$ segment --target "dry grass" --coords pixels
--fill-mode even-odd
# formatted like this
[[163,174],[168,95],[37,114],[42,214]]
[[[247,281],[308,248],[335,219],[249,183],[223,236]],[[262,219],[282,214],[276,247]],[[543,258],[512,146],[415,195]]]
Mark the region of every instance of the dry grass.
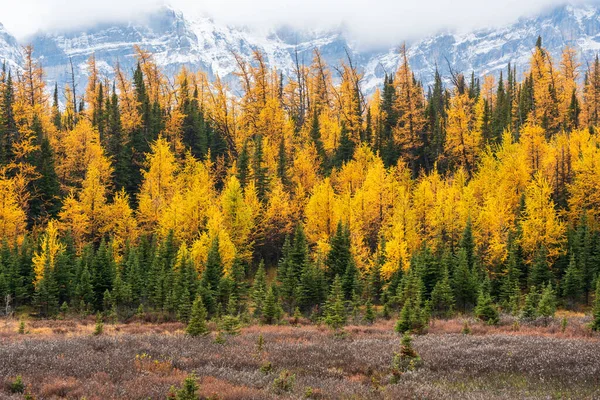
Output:
[[[8,392],[9,383],[18,375],[22,375],[28,391],[39,399],[164,399],[171,385],[179,385],[190,372],[198,377],[202,396],[230,399],[306,398],[333,399],[421,399],[600,398],[600,341],[585,328],[585,316],[570,315],[566,331],[561,332],[560,321],[544,326],[536,324],[523,325],[515,332],[508,318],[501,327],[490,327],[471,321],[472,335],[461,335],[463,320],[435,321],[428,335],[416,337],[413,344],[425,363],[421,369],[403,375],[397,384],[390,384],[390,368],[394,352],[398,349],[399,339],[393,332],[393,321],[384,321],[372,326],[348,326],[343,337],[337,337],[321,326],[253,326],[243,329],[241,336],[229,337],[224,345],[215,343],[214,336],[190,338],[182,334],[182,324],[150,324],[137,322],[124,325],[106,325],[105,335],[92,337],[93,321],[28,321],[29,335],[17,335],[18,322],[0,322],[0,398],[22,398]],[[296,376],[292,391],[283,393],[274,391],[273,382],[285,369]],[[256,344],[261,333],[265,344],[259,355]],[[260,371],[267,361],[271,363],[272,371]]]

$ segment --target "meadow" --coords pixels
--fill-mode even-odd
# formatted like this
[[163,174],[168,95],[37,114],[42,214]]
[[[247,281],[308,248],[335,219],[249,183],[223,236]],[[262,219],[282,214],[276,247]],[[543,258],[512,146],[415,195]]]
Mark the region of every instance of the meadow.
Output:
[[[393,321],[381,321],[373,325],[349,325],[336,334],[325,326],[311,325],[247,326],[237,336],[211,334],[199,337],[185,336],[183,324],[134,321],[124,324],[106,324],[102,334],[94,335],[94,318],[75,320],[35,320],[27,322],[24,335],[19,333],[19,321],[0,321],[0,399],[166,399],[172,386],[178,389],[187,376],[193,373],[199,386],[199,398],[214,399],[431,399],[598,398],[600,394],[600,340],[586,326],[589,318],[575,313],[566,316],[567,325],[559,317],[547,323],[519,324],[504,315],[499,326],[489,326],[476,321],[458,318],[431,321],[427,334],[414,336],[413,345],[422,360],[422,365],[413,371],[400,374],[397,380],[392,380],[392,360],[400,345],[400,337],[393,331]],[[12,393],[18,375],[25,388],[22,393]],[[466,320],[471,332],[462,334]]]

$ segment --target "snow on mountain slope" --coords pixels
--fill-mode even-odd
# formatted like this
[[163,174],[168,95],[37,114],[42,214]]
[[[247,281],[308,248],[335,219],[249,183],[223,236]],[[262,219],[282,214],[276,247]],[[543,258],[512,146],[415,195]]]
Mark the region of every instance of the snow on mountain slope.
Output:
[[[191,18],[174,9],[166,7],[128,23],[102,24],[79,30],[41,33],[29,38],[46,71],[48,81],[62,84],[70,80],[70,57],[76,67],[80,91],[84,87],[87,71],[86,62],[91,54],[95,54],[98,66],[104,74],[111,76],[116,63],[129,72],[135,67],[134,46],[137,45],[153,53],[158,63],[171,76],[184,65],[193,70],[205,70],[212,79],[217,75],[230,82],[237,67],[233,56],[234,52],[249,60],[254,50],[262,50],[269,65],[289,74],[293,71],[295,51],[303,63],[311,63],[313,49],[318,47],[325,61],[334,65],[346,58],[346,50],[350,53],[354,62],[364,73],[364,88],[369,94],[381,83],[385,72],[393,73],[401,59],[396,48],[385,51],[362,51],[346,38],[341,29],[318,32],[298,31],[284,27],[261,32],[223,25],[207,17]],[[525,71],[538,34],[543,37],[544,45],[557,61],[564,46],[572,46],[580,52],[582,66],[591,60],[600,49],[600,7],[591,5],[560,6],[533,18],[523,18],[507,26],[462,33],[445,32],[408,44],[408,53],[414,73],[426,86],[433,81],[435,67],[439,68],[442,75],[449,76],[448,65],[469,75],[472,70],[479,76],[488,73],[497,73],[511,63],[521,72]],[[18,42],[0,26],[0,59],[7,59],[10,65],[16,65],[22,61]]]
[[32,38],[35,54],[42,61],[50,81],[68,82],[70,75],[69,58],[76,65],[80,75],[80,87],[84,82],[87,71],[86,62],[91,55],[95,54],[97,62],[101,66],[102,72],[110,76],[116,63],[129,72],[136,66],[134,46],[138,46],[153,53],[156,61],[170,75],[174,74],[184,65],[193,70],[205,70],[212,79],[217,75],[229,81],[237,67],[234,52],[246,59],[250,59],[254,50],[262,50],[269,65],[278,68],[286,73],[291,71],[293,64],[292,54],[296,48],[308,63],[312,58],[312,50],[317,47],[327,52],[325,57],[328,61],[337,62],[336,55],[331,54],[330,48],[343,55],[346,44],[339,33],[330,32],[314,36],[306,42],[289,44],[278,35],[285,30],[274,31],[262,36],[246,30],[221,25],[209,18],[186,19],[182,13],[170,8],[164,8],[137,21],[117,25],[103,24],[84,31],[77,31],[39,34]]
[[4,26],[0,23],[0,62],[6,62],[7,67],[12,68],[17,68],[22,61],[22,55],[20,46],[15,38],[6,30]]
[[[411,65],[417,77],[425,83],[432,82],[437,65],[442,75],[449,76],[448,63],[455,70],[470,74],[473,70],[478,77],[490,73],[499,74],[499,70],[505,69],[510,61],[520,73],[525,72],[538,36],[543,37],[543,43],[557,63],[560,59],[563,48],[568,45],[574,48],[578,51],[582,66],[594,58],[596,53],[600,50],[600,7],[592,5],[566,5],[532,18],[523,18],[511,25],[463,33],[444,33],[410,44],[408,49]],[[367,64],[365,78],[368,88],[379,83],[382,75],[382,67],[389,71],[397,67],[399,60],[398,54],[391,51],[375,57]]]

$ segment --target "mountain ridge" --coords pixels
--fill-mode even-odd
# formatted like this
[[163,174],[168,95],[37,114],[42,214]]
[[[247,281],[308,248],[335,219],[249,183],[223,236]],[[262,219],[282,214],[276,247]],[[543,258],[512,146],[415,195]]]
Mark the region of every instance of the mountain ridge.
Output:
[[[250,30],[221,24],[208,17],[191,18],[171,7],[163,7],[136,20],[123,23],[102,23],[91,27],[34,34],[29,39],[34,48],[34,55],[43,63],[49,83],[57,82],[61,85],[70,80],[69,58],[73,59],[79,84],[83,86],[87,75],[86,62],[90,55],[95,54],[100,71],[110,77],[117,62],[127,71],[135,67],[134,46],[137,45],[153,53],[157,63],[171,76],[184,65],[193,70],[204,70],[212,80],[218,75],[226,81],[232,82],[236,64],[232,53],[236,53],[249,60],[254,50],[262,51],[269,66],[288,74],[293,71],[295,51],[305,64],[311,63],[313,49],[318,48],[326,62],[334,65],[346,57],[346,50],[364,74],[363,88],[368,94],[381,84],[384,74],[393,72],[401,61],[397,46],[385,51],[362,50],[344,35],[343,29],[316,31],[298,31],[286,26],[259,33]],[[588,4],[559,6],[533,17],[522,18],[504,26],[459,33],[445,32],[407,43],[407,51],[415,76],[427,86],[432,82],[436,67],[443,76],[449,77],[449,68],[478,76],[490,73],[498,74],[510,62],[522,73],[526,68],[537,37],[542,36],[546,47],[555,60],[559,59],[562,49],[568,44],[576,48],[584,66],[600,48],[600,7]],[[0,25],[0,57],[13,67],[22,63],[21,44]]]

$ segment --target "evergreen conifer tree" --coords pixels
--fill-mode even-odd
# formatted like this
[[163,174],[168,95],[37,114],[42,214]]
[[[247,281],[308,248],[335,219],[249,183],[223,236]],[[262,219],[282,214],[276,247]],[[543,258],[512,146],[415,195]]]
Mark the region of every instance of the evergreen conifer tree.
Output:
[[345,325],[347,317],[346,313],[343,289],[341,280],[338,274],[333,281],[328,299],[325,307],[325,323],[331,328],[337,331]]
[[193,336],[207,335],[208,329],[206,325],[207,312],[202,300],[202,297],[198,296],[195,300],[192,307],[190,320],[187,326],[186,330],[186,334]]

